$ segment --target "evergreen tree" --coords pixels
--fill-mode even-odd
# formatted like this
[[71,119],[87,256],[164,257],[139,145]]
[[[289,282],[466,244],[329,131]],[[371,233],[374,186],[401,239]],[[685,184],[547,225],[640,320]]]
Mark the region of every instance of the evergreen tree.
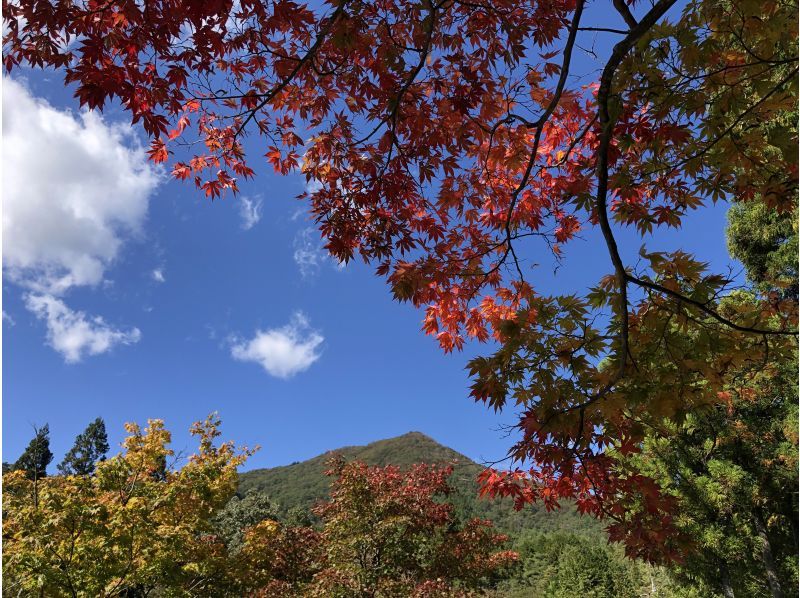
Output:
[[314,518],[312,513],[302,507],[296,506],[292,506],[288,511],[284,521],[286,525],[293,527],[312,527],[314,523]]
[[[633,598],[643,595],[646,590],[645,565],[626,558],[618,547],[610,546],[598,539],[560,532],[543,533],[527,530],[518,537],[513,549],[519,554],[518,563],[508,581],[504,584],[502,596],[510,598],[568,598],[579,595],[584,598]],[[665,598],[675,596],[659,582],[659,595]]]
[[782,287],[788,296],[797,298],[798,261],[797,211],[779,212],[768,209],[764,203],[757,201],[743,203],[734,203],[728,214],[727,244],[730,254],[744,265],[749,279],[762,291],[767,291]]
[[732,388],[729,405],[714,406],[706,411],[690,415],[682,425],[672,424],[676,433],[672,438],[648,439],[643,453],[638,458],[643,472],[654,477],[665,490],[678,499],[680,506],[675,515],[677,527],[693,544],[692,554],[674,573],[689,586],[699,586],[730,598],[741,596],[785,596],[788,589],[797,587],[797,497],[786,490],[797,487],[797,437],[796,374],[787,367],[770,367],[739,388]]
[[87,427],[82,433],[77,436],[73,446],[58,466],[58,471],[64,475],[90,475],[94,473],[96,463],[105,459],[109,447],[105,424],[103,418],[99,417],[92,422]]
[[43,427],[38,429],[34,428],[35,436],[30,442],[28,446],[12,467],[13,470],[25,470],[28,478],[35,480],[47,476],[46,469],[53,459],[53,455],[50,450],[49,429],[49,425],[45,424]]
[[[693,543],[693,555],[673,571],[680,581],[731,598],[742,596],[770,596],[780,598],[797,586],[798,509],[796,495],[787,490],[798,488],[797,393],[797,350],[788,359],[782,355],[757,363],[748,362],[730,370],[723,402],[689,415],[684,422],[670,422],[671,434],[648,438],[638,460],[640,470],[656,479],[681,504],[676,513],[677,528]],[[731,254],[742,262],[753,289],[727,297],[721,305],[751,301],[757,293],[797,301],[797,209],[784,213],[769,212],[760,201],[734,204],[729,215],[728,244]]]

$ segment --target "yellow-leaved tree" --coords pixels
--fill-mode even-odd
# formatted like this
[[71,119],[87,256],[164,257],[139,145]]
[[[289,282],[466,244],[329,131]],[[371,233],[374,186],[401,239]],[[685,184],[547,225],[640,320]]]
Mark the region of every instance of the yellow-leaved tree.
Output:
[[253,451],[238,448],[231,442],[217,444],[220,420],[214,414],[190,428],[199,441],[199,448],[180,469],[168,464],[174,453],[168,448],[171,437],[161,420],[150,420],[143,432],[137,424],[126,424],[128,433],[121,454],[98,464],[94,476],[55,476],[33,481],[19,470],[3,476],[3,595],[39,596],[145,596],[156,587],[166,596],[199,595],[216,586],[220,577],[225,577],[225,545],[213,531],[211,520],[236,491],[237,469]]

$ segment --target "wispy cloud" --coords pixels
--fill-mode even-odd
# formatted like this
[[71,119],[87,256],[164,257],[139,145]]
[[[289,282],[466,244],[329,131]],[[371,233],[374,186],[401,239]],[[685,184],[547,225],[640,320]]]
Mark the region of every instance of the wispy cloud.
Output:
[[247,197],[242,197],[240,201],[240,214],[242,222],[241,225],[244,230],[248,230],[254,227],[260,220],[262,216],[262,212],[263,200],[258,197],[252,199]]
[[116,329],[109,325],[99,316],[91,317],[83,312],[70,310],[63,301],[51,295],[41,294],[28,294],[25,299],[26,307],[39,319],[46,323],[48,344],[55,350],[62,355],[67,363],[77,363],[86,355],[98,355],[109,351],[115,346],[133,344],[140,340],[141,334],[138,328],[133,328],[126,331]]
[[159,283],[164,283],[166,280],[163,268],[156,268],[151,272],[151,276],[153,280]]
[[338,263],[333,259],[325,248],[317,230],[311,226],[297,231],[293,242],[294,248],[293,258],[301,275],[305,279],[310,278],[318,274],[323,265],[327,264],[334,265],[338,270],[342,270],[346,265],[342,263]]
[[324,341],[322,334],[311,328],[308,319],[302,312],[298,311],[293,314],[289,323],[282,327],[257,331],[252,339],[233,342],[231,349],[231,355],[235,360],[258,363],[269,374],[277,378],[286,379],[306,370],[321,357],[320,347]]
[[319,239],[315,239],[315,229],[309,227],[301,230],[295,235],[294,244],[294,251],[293,258],[303,278],[307,278],[317,274],[321,265],[327,258],[326,254]]
[[4,310],[2,310],[2,321],[10,326],[14,326],[15,325],[15,321],[11,315],[9,314]]

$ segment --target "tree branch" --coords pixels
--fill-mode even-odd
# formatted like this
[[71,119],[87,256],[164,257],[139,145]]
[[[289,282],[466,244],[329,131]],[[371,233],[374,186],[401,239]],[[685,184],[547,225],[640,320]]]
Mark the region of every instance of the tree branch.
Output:
[[235,139],[255,116],[257,112],[263,108],[291,83],[306,63],[311,61],[329,34],[335,24],[343,13],[348,0],[342,0],[339,5],[331,16],[328,22],[318,35],[314,43],[287,76],[263,97],[259,104],[252,109],[246,119],[237,129],[233,137]]
[[683,303],[689,304],[697,308],[707,315],[728,327],[741,332],[766,335],[797,335],[799,331],[785,330],[771,330],[739,325],[723,316],[703,303],[685,296],[668,288],[648,280],[638,278],[627,273],[625,275],[627,280],[639,286],[653,290],[667,295]]
[[609,111],[609,102],[612,96],[612,82],[617,69],[626,55],[636,43],[666,12],[677,0],[660,0],[654,6],[623,40],[614,46],[612,54],[603,71],[597,96],[599,118],[601,130],[596,169],[597,176],[596,211],[602,233],[614,268],[619,290],[619,299],[617,309],[620,320],[620,333],[619,366],[616,373],[601,392],[593,400],[600,398],[621,378],[625,371],[629,349],[628,299],[627,294],[627,274],[617,246],[615,238],[609,222],[607,210],[608,176],[608,151],[619,111],[612,115]]
[[637,28],[638,23],[626,4],[625,0],[613,0],[613,5],[616,10],[620,14],[631,29]]
[[545,110],[534,123],[526,123],[526,126],[536,129],[533,146],[522,179],[514,191],[509,206],[505,226],[506,237],[509,247],[503,259],[505,259],[510,251],[511,223],[515,206],[519,196],[529,180],[537,155],[545,123],[549,120],[559,103],[569,72],[571,58],[577,35],[585,0],[579,0],[576,7],[563,54],[562,65],[559,78],[554,94]]

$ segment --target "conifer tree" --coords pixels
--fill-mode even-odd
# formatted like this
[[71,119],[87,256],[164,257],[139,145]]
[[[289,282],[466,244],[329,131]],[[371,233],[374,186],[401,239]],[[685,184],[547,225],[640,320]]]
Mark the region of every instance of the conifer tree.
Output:
[[727,245],[730,254],[744,265],[748,279],[761,291],[780,290],[783,294],[796,298],[797,294],[798,265],[797,261],[798,247],[797,214],[795,210],[780,213],[769,210],[765,203],[758,201],[734,203],[728,213]]
[[12,467],[13,470],[23,470],[27,472],[27,477],[33,480],[45,477],[47,466],[51,463],[53,456],[49,444],[49,425],[45,424],[42,428],[34,428],[35,436],[30,442],[28,446]]
[[104,460],[109,448],[105,424],[102,418],[98,417],[86,427],[84,431],[76,437],[75,443],[58,466],[58,471],[64,475],[93,475],[97,461]]

